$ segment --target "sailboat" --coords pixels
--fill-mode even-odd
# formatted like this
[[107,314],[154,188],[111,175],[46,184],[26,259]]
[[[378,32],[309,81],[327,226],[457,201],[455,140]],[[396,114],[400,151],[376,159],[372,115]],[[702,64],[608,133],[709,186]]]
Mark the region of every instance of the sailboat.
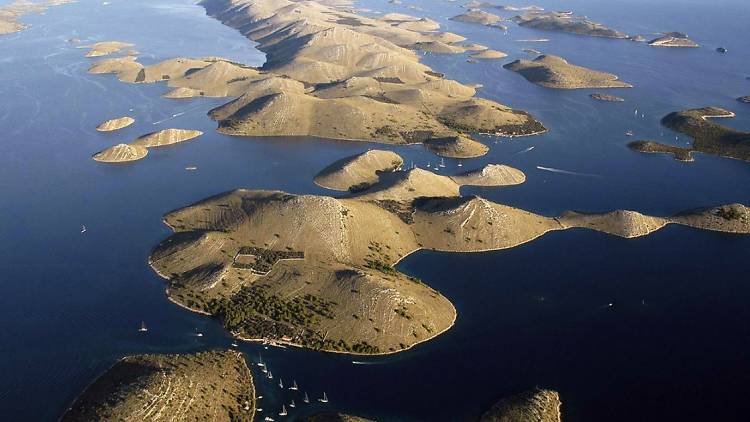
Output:
[[274,419],[268,416],[267,415],[264,419],[264,421],[268,421],[270,422],[274,421]]
[[304,403],[309,403],[310,401],[307,393],[305,392],[303,400]]
[[324,397],[317,399],[322,403],[327,403],[328,401],[328,399],[326,394],[324,391],[323,396]]
[[296,380],[293,380],[293,385],[290,387],[288,388],[291,390],[296,391],[298,390],[298,386],[297,385]]
[[279,382],[279,387],[283,389],[284,388],[283,385],[283,381],[280,377]]
[[286,409],[285,405],[282,405],[282,409],[281,412],[278,413],[279,416],[286,416],[288,414]]
[[268,373],[268,370],[264,365],[261,369],[262,372],[264,373]]
[[262,367],[266,366],[265,365],[262,360],[262,357],[260,353],[259,354],[259,360],[257,364],[257,366]]
[[463,165],[460,161],[457,165],[458,167],[462,167]]
[[440,161],[439,167],[443,168],[446,167],[445,163],[443,158],[441,158],[441,163]]
[[81,234],[85,233],[87,230],[85,225],[82,225],[81,229],[80,233],[81,231]]
[[203,337],[203,333],[199,331],[198,330],[196,327],[195,332],[195,336],[198,337]]
[[140,332],[147,332],[148,330],[148,328],[146,326],[144,321],[142,321],[141,324],[140,328],[137,330]]
[[273,376],[271,371],[269,369],[267,377],[269,379],[273,379]]
[[295,408],[296,406],[294,400],[292,399],[290,404],[290,408]]
[[233,341],[234,342],[230,343],[231,346],[236,348],[237,346],[238,348],[238,344],[237,343]]

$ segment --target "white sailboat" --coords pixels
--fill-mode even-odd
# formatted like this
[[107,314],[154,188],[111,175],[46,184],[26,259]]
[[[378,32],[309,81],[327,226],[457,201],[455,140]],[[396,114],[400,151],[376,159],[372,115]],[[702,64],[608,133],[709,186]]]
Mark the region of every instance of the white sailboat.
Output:
[[322,403],[328,403],[328,399],[326,394],[324,391],[323,396],[324,397],[317,399]]
[[308,394],[305,392],[303,400],[304,403],[308,403],[310,402]]
[[261,354],[259,352],[259,362],[258,360],[257,366],[261,367],[265,367],[265,364],[263,363]]
[[441,163],[440,161],[439,167],[443,168],[446,167],[445,162],[443,158],[441,158]]
[[195,336],[198,337],[203,337],[203,333],[199,331],[198,330],[196,327],[195,332]]
[[296,391],[298,390],[298,386],[297,385],[296,380],[293,380],[293,385],[290,387],[288,388],[291,390]]
[[85,225],[82,225],[80,233],[82,234],[86,232],[87,230]]
[[288,414],[286,409],[285,405],[282,405],[282,409],[281,412],[278,413],[279,416],[286,416]]
[[273,376],[271,371],[269,369],[267,377],[269,379],[273,379]]
[[290,407],[291,408],[295,408],[296,406],[294,401],[292,398],[290,405],[289,403]]
[[279,382],[279,387],[283,389],[284,388],[283,385],[283,381],[280,377]]
[[148,330],[148,328],[146,326],[144,321],[142,321],[141,324],[140,328],[137,330],[140,332],[147,332]]
[[268,416],[267,415],[264,419],[264,421],[273,422],[274,420],[274,419]]

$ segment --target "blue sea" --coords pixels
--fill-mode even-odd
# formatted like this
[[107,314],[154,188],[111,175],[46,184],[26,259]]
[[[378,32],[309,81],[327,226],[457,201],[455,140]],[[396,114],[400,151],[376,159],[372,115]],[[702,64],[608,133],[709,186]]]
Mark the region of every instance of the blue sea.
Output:
[[[90,75],[83,45],[110,40],[133,42],[145,64],[176,57],[220,56],[251,65],[261,65],[265,59],[252,42],[210,17],[191,0],[83,0],[22,18],[32,27],[0,39],[0,420],[55,421],[85,387],[122,356],[143,353],[180,353],[229,346],[232,340],[216,320],[181,309],[165,298],[163,281],[146,264],[151,248],[171,233],[161,220],[163,214],[211,195],[241,187],[331,195],[311,182],[314,175],[332,161],[373,148],[391,149],[420,166],[436,158],[420,146],[399,147],[304,138],[236,138],[218,134],[206,113],[227,99],[167,100],[165,84],[128,85],[109,75]],[[343,411],[384,421],[474,421],[499,398],[538,386],[559,391],[565,421],[748,421],[750,373],[750,278],[747,274],[750,238],[671,226],[647,237],[628,240],[584,230],[556,232],[514,249],[478,254],[416,253],[399,264],[399,269],[423,280],[449,298],[459,311],[455,327],[432,341],[394,356],[367,358],[240,344],[251,363],[262,355],[277,379],[255,378],[263,415],[273,415],[296,395],[278,388],[277,378],[295,382],[314,399],[326,392],[331,402],[288,409],[292,420],[320,410]],[[445,29],[509,54],[504,60],[469,63],[466,55],[424,55],[422,61],[455,80],[483,84],[479,95],[532,113],[551,130],[543,135],[515,139],[483,137],[491,152],[473,160],[446,160],[448,174],[492,163],[508,164],[526,172],[527,183],[509,188],[467,188],[462,191],[553,217],[565,210],[596,212],[622,208],[666,216],[687,209],[737,202],[750,205],[750,164],[697,153],[694,163],[682,163],[664,155],[643,155],[627,149],[629,129],[638,137],[686,146],[690,139],[660,126],[664,114],[686,108],[720,106],[738,114],[724,124],[750,131],[750,106],[734,100],[750,93],[750,44],[747,40],[750,5],[746,0],[540,0],[534,4],[553,10],[571,10],[626,33],[652,36],[661,31],[685,31],[702,49],[657,49],[639,43],[525,29],[510,23],[508,31],[447,20],[464,11],[458,1],[404,0],[400,6],[381,0],[355,2],[369,14],[397,12],[435,18]],[[559,55],[575,64],[615,73],[635,88],[607,92],[626,98],[624,103],[602,103],[589,98],[593,90],[560,91],[537,87],[501,65],[519,58],[532,58],[523,48]],[[151,151],[145,160],[125,165],[104,165],[91,160],[92,153],[149,132],[170,127],[202,130],[206,134],[191,142]],[[121,131],[105,134],[93,130],[101,121],[127,114],[137,123]],[[548,37],[549,42],[529,43],[518,40]],[[146,334],[136,331],[143,320],[150,328]]]

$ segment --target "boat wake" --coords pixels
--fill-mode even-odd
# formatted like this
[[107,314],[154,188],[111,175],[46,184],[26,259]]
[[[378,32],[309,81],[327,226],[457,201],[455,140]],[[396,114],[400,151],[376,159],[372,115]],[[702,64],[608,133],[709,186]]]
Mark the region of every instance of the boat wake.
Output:
[[516,154],[522,154],[527,153],[531,151],[535,148],[535,146],[531,146],[523,150],[517,152]]
[[571,171],[554,168],[540,166],[536,166],[537,169],[550,172],[571,175],[585,177],[601,177],[600,175],[585,173]]

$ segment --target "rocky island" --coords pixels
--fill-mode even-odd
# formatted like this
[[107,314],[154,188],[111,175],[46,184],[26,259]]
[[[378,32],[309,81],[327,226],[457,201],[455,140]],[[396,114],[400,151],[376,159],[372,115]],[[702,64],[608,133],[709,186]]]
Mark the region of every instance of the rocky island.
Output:
[[737,98],[737,101],[742,102],[740,103],[750,104],[750,96],[745,96]]
[[484,60],[494,60],[504,58],[508,56],[507,54],[503,52],[490,49],[487,49],[470,55],[472,58]]
[[280,343],[326,351],[359,354],[383,354],[399,352],[434,337],[452,327],[457,312],[448,299],[422,281],[408,277],[393,267],[402,259],[420,248],[452,252],[478,252],[514,247],[551,231],[582,227],[626,238],[646,235],[668,224],[682,224],[709,230],[750,234],[750,212],[742,205],[732,206],[735,211],[727,212],[720,208],[684,214],[677,217],[649,217],[633,211],[618,211],[602,214],[565,213],[559,218],[546,217],[476,197],[460,197],[460,185],[507,186],[525,182],[521,171],[503,165],[491,165],[456,176],[444,176],[420,169],[398,170],[399,160],[392,152],[370,152],[336,162],[315,178],[320,183],[355,192],[344,198],[242,189],[222,194],[165,215],[164,221],[175,233],[153,249],[149,262],[153,269],[167,281],[167,297],[184,307],[218,317],[229,331],[240,339]]
[[518,73],[525,77],[528,81],[547,88],[566,89],[597,88],[628,88],[633,86],[619,80],[617,76],[613,74],[602,72],[571,64],[561,57],[550,55],[542,55],[533,60],[517,60],[504,66],[504,68]]
[[104,122],[97,126],[96,130],[102,132],[109,132],[118,130],[129,126],[135,122],[133,118],[125,116],[120,118],[108,120]]
[[750,133],[736,130],[719,124],[712,120],[719,118],[731,118],[735,116],[733,112],[715,107],[708,107],[671,113],[661,120],[662,125],[676,131],[690,136],[693,140],[691,147],[680,147],[653,141],[636,141],[629,144],[630,148],[640,152],[663,153],[672,153],[676,159],[683,161],[693,161],[692,152],[699,152],[746,161],[750,161]]
[[115,420],[130,421],[153,420],[217,420],[252,421],[255,411],[255,393],[251,373],[242,354],[234,351],[213,351],[193,354],[171,355],[142,355],[125,357],[115,364],[86,389],[60,419],[64,422]]
[[616,96],[608,94],[602,93],[594,93],[589,95],[593,99],[606,102],[622,102],[626,101],[623,98]]
[[488,26],[495,24],[504,20],[504,19],[499,16],[477,9],[471,9],[465,13],[449,18],[452,20],[460,22],[471,23],[475,23]]
[[193,139],[204,134],[196,130],[172,129],[166,129],[141,136],[129,144],[121,143],[94,154],[92,158],[96,161],[107,163],[131,162],[145,158],[148,152],[148,148],[153,148],[171,145]]
[[696,48],[700,45],[688,38],[687,34],[676,32],[670,32],[649,41],[648,40],[648,45],[655,47],[691,48]]
[[558,31],[582,35],[599,37],[623,39],[628,38],[626,34],[609,28],[601,24],[591,21],[584,17],[578,17],[566,12],[543,12],[533,11],[522,15],[515,16],[513,20],[521,26],[536,29],[550,31]]
[[373,141],[399,145],[421,143],[447,156],[473,157],[485,153],[488,148],[470,137],[474,133],[507,136],[531,135],[547,131],[544,126],[527,113],[476,96],[473,88],[445,78],[421,63],[412,48],[447,53],[466,52],[459,43],[465,39],[452,33],[414,30],[414,22],[422,22],[416,29],[434,25],[402,16],[387,15],[380,19],[365,17],[323,2],[288,2],[268,3],[233,0],[205,0],[203,4],[210,15],[239,30],[250,39],[259,42],[258,48],[267,54],[267,62],[258,70],[217,58],[195,59],[178,58],[148,66],[141,65],[134,57],[114,58],[95,63],[89,71],[93,73],[114,73],[121,80],[133,83],[165,82],[175,89],[166,96],[173,98],[196,96],[225,96],[236,97],[233,101],[212,111],[210,116],[218,121],[220,133],[242,136],[310,136],[333,139]]

